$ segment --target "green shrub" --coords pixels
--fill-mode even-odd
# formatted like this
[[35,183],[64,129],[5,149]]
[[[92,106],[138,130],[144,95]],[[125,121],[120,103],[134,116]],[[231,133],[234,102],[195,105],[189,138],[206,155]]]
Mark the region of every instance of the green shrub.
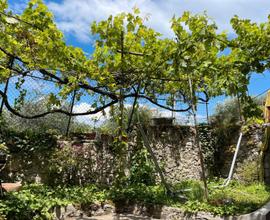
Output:
[[182,193],[183,195],[187,197],[188,200],[198,201],[202,201],[204,197],[204,191],[200,182],[191,180],[186,180],[188,181],[183,181],[173,186],[174,191]]
[[8,193],[6,197],[2,200],[0,200],[0,215],[8,219],[20,220],[39,219],[54,219],[52,211],[54,207],[59,206],[65,206],[69,204],[76,204],[80,206],[86,204],[90,204],[94,202],[101,201],[105,201],[105,195],[104,191],[98,189],[96,186],[90,185],[86,187],[60,187],[52,188],[41,185],[33,184],[24,187],[21,191],[17,192]]
[[120,188],[113,188],[109,191],[108,198],[114,202],[118,202],[131,201],[135,203],[138,202],[148,204],[166,204],[168,200],[168,199],[165,188],[161,186],[147,186],[144,184],[138,184],[134,185],[131,185],[126,187]]
[[[269,188],[261,184],[243,185],[233,180],[230,185],[226,187],[220,187],[222,181],[209,184],[209,202],[202,200],[201,183],[194,181],[185,181],[175,185],[172,189],[181,191],[189,198],[185,204],[178,199],[168,196],[164,187],[159,185],[155,186],[148,186],[144,184],[136,184],[122,187],[122,188],[111,187],[110,189],[104,190],[93,185],[82,187],[55,187],[53,188],[37,184],[25,186],[21,191],[17,192],[8,193],[6,197],[0,201],[0,219],[3,218],[19,220],[38,219],[53,219],[52,209],[56,206],[65,206],[68,204],[73,204],[77,207],[86,207],[93,203],[99,203],[111,200],[118,204],[126,205],[130,204],[159,205],[159,206],[166,205],[175,206],[180,208],[187,213],[195,213],[199,211],[209,212],[221,216],[242,214],[251,212],[257,209],[267,202],[270,197]],[[191,191],[185,191],[188,187]]]
[[244,162],[243,166],[237,170],[238,175],[238,179],[244,184],[251,184],[255,182],[258,182],[260,178],[259,177],[259,162],[255,160],[256,161],[248,161]]
[[216,183],[209,183],[209,202],[204,201],[202,202],[191,200],[184,204],[178,204],[178,206],[186,210],[186,212],[195,213],[199,211],[204,211],[213,213],[215,215],[223,216],[244,214],[254,211],[259,208],[263,205],[268,201],[270,197],[269,188],[259,183],[255,183],[248,185],[243,185],[238,182],[233,181],[226,187],[221,186],[222,181]]
[[150,160],[148,151],[142,146],[138,149],[134,149],[133,154],[131,160],[130,173],[129,180],[130,184],[139,184],[141,183],[147,185],[154,185],[155,183],[155,169],[152,161]]
[[21,180],[24,182],[32,182],[34,177],[38,174],[41,178],[46,178],[48,165],[49,160],[52,153],[56,148],[56,137],[49,133],[36,133],[29,131],[18,132],[13,130],[7,130],[2,133],[2,140],[5,142],[9,152],[9,166],[6,166],[4,172],[4,176],[6,180],[10,181],[14,181]]

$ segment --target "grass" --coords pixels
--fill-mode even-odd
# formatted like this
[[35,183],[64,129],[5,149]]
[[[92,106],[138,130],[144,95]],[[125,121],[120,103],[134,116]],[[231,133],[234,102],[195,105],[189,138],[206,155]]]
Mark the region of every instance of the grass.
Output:
[[227,187],[221,187],[221,181],[217,182],[209,182],[209,200],[208,202],[201,198],[197,199],[190,200],[184,204],[176,203],[173,205],[184,209],[184,210],[188,212],[192,212],[205,211],[213,213],[215,215],[225,216],[228,215],[238,215],[252,212],[261,207],[270,200],[270,188],[260,183],[253,183],[249,185],[243,185],[235,181],[231,182]]

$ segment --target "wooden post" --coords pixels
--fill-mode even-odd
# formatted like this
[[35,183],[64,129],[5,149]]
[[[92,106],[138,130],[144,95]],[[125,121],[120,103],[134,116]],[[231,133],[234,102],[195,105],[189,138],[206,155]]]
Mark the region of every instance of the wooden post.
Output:
[[119,138],[121,142],[122,140],[122,134],[124,129],[123,128],[124,125],[123,124],[124,111],[123,92],[124,94],[122,82],[124,74],[123,66],[124,58],[124,33],[122,30],[121,35],[121,72],[120,81],[121,86],[120,91],[120,98],[119,102],[120,114],[120,122],[119,120],[120,131]]
[[[270,177],[266,174],[266,172],[270,172],[268,167],[265,166],[266,163],[269,163],[269,159],[267,158],[266,157],[269,150],[270,136],[270,127],[268,126],[265,127],[264,141],[261,150],[262,148],[260,155],[261,160],[260,161],[260,171],[259,173],[260,181],[264,182],[268,185],[270,181]],[[264,117],[266,125],[270,123],[270,90],[268,90],[265,101],[264,113]]]
[[237,93],[237,99],[238,105],[239,117],[241,123],[243,120],[241,108],[241,104],[240,100],[239,93]]
[[119,79],[120,81],[120,85],[119,104],[119,108],[120,114],[119,121],[118,140],[119,143],[118,148],[119,159],[118,164],[119,162],[118,172],[120,183],[123,176],[124,178],[125,176],[125,163],[126,159],[124,145],[123,141],[124,125],[124,103],[123,94],[124,96],[123,83],[124,71],[123,67],[124,57],[124,33],[122,30],[121,35],[121,62],[120,75]]
[[136,95],[135,96],[131,111],[128,122],[127,131],[126,129],[127,133],[131,132],[132,129],[131,128],[132,121],[135,110],[136,105],[138,97],[138,94],[140,90],[140,82],[139,82],[137,90],[134,89]]
[[70,127],[72,115],[70,114],[72,114],[75,101],[75,97],[76,97],[77,90],[74,90],[74,91],[71,103],[70,112],[70,113],[67,126],[66,135],[68,138],[69,134]]
[[[9,79],[11,78],[8,78],[5,85],[4,92],[5,96],[7,94],[9,83]],[[4,100],[2,96],[2,100],[0,108],[0,117],[2,115],[4,104]]]
[[172,193],[168,184],[166,181],[162,171],[160,167],[157,159],[151,147],[147,137],[140,122],[140,120],[138,112],[136,113],[137,117],[139,130],[142,136],[142,137],[144,144],[144,145],[149,153],[154,163],[156,170],[160,176],[161,182],[164,186],[169,194]]
[[267,93],[265,103],[264,118],[265,116],[265,123],[270,123],[270,89]]

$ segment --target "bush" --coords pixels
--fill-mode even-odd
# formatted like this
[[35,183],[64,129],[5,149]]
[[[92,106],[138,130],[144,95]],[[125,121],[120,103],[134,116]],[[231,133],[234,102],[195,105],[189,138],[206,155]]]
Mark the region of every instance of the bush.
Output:
[[[8,124],[8,128],[14,130],[18,132],[27,131],[35,132],[39,133],[51,131],[51,133],[65,134],[67,127],[68,120],[68,116],[63,114],[59,113],[50,114],[40,118],[32,119],[27,119],[16,116],[9,112],[4,111],[4,116],[5,120]],[[45,112],[47,111],[47,101],[48,101],[46,97],[39,97],[38,101],[28,101],[21,107],[20,112],[24,115],[33,115]],[[62,110],[67,110],[69,109],[68,105],[64,105]]]
[[[236,125],[240,120],[240,115],[238,101],[236,98],[228,98],[230,99],[226,99],[223,103],[218,103],[215,110],[214,114],[211,117],[211,123],[214,127],[223,128],[229,127],[233,125]],[[263,119],[263,110],[262,112],[263,107],[262,104],[265,97],[258,98],[254,99],[250,97],[248,97],[243,104],[241,104],[242,109],[242,113],[245,118],[246,121],[252,119],[251,121],[255,121],[259,120],[259,121]]]
[[126,187],[120,188],[113,187],[109,192],[108,197],[110,199],[115,202],[124,202],[122,203],[130,202],[134,203],[155,204],[166,204],[168,200],[168,199],[165,188],[161,186],[147,186],[144,184],[134,184]]
[[20,180],[24,181],[29,182],[33,181],[35,176],[38,175],[45,178],[47,174],[48,163],[51,155],[56,148],[56,138],[54,135],[47,133],[34,133],[30,131],[17,132],[12,130],[7,130],[1,133],[2,135],[2,140],[5,142],[9,152],[9,166],[6,166],[4,171],[6,180],[12,181],[16,181]]
[[[6,197],[0,201],[0,219],[3,218],[19,220],[38,219],[53,219],[52,209],[56,206],[65,206],[68,204],[72,204],[82,208],[94,203],[102,203],[108,200],[113,200],[116,204],[127,205],[142,204],[147,206],[156,205],[158,206],[167,205],[178,207],[188,213],[195,213],[199,211],[210,212],[213,214],[221,216],[242,214],[251,212],[260,207],[270,199],[269,188],[261,184],[242,185],[236,181],[232,181],[230,185],[226,187],[217,187],[222,181],[209,184],[209,202],[201,199],[202,190],[200,182],[192,181],[185,181],[173,186],[174,190],[182,191],[188,198],[188,202],[184,203],[174,197],[168,196],[164,187],[159,185],[153,186],[148,186],[144,184],[135,184],[118,188],[114,187],[104,190],[93,185],[89,185],[84,187],[55,187],[53,188],[38,184],[24,186],[22,190],[17,192],[8,193]],[[185,191],[188,187],[189,191]]]
[[242,168],[237,170],[238,175],[238,179],[242,182],[241,183],[249,185],[250,184],[255,183],[253,182],[258,182],[260,178],[259,177],[259,172],[260,174],[259,167],[259,161],[255,161],[257,160],[253,161],[245,161],[242,167],[240,167]]
[[53,208],[57,206],[65,206],[69,204],[76,204],[80,206],[83,205],[105,200],[105,195],[104,191],[98,189],[96,186],[90,185],[84,188],[80,187],[68,187],[70,188],[60,187],[52,188],[41,185],[29,185],[24,187],[21,191],[9,193],[0,203],[0,216],[9,219],[18,220],[41,219],[54,219]]
[[130,171],[129,180],[130,184],[139,184],[141,183],[147,185],[155,185],[156,177],[154,165],[150,158],[148,151],[141,144],[137,144],[136,149],[133,149],[133,150],[130,163]]
[[187,181],[183,181],[173,186],[174,190],[174,191],[182,193],[188,200],[198,201],[202,201],[204,197],[204,191],[200,182],[191,180],[185,180]]
[[49,172],[49,179],[47,180],[47,184],[52,185],[80,185],[80,183],[84,184],[87,182],[94,182],[95,177],[91,169],[91,162],[92,164],[91,158],[87,158],[86,155],[90,155],[90,149],[81,147],[63,146],[55,151],[52,155],[49,162],[48,166]]
[[218,188],[216,182],[215,184],[211,183],[209,185],[209,202],[204,201],[190,200],[184,204],[176,204],[176,206],[180,207],[186,210],[186,212],[195,213],[199,211],[210,212],[215,215],[223,216],[244,214],[252,212],[259,208],[263,205],[268,201],[270,196],[268,188],[263,185],[258,183],[254,183],[250,185],[243,185],[233,180],[229,186],[225,187],[221,187],[220,182]]
[[211,117],[211,124],[215,126],[216,127],[226,127],[232,124],[236,124],[239,121],[240,117],[238,105],[238,102],[236,98],[231,98],[233,99],[227,99],[222,103],[218,103],[215,109],[215,111],[213,115]]

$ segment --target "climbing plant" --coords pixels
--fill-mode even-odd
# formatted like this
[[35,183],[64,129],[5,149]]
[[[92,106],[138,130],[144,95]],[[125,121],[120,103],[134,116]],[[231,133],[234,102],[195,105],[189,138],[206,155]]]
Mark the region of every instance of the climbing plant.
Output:
[[[134,106],[142,99],[146,100],[158,107],[177,112],[185,112],[191,110],[194,120],[196,143],[200,150],[200,154],[203,178],[207,189],[204,172],[203,155],[200,148],[200,142],[196,126],[197,106],[199,102],[207,102],[210,98],[220,95],[238,96],[241,101],[250,105],[244,105],[246,111],[252,114],[256,111],[247,92],[251,73],[255,71],[260,73],[269,68],[269,58],[270,50],[268,37],[270,30],[270,21],[258,24],[234,16],[231,21],[236,37],[229,40],[226,34],[217,32],[218,26],[204,14],[200,15],[194,15],[185,11],[181,17],[172,17],[171,26],[175,38],[166,38],[156,31],[145,24],[147,17],[141,16],[139,8],[134,8],[133,13],[121,13],[99,22],[93,22],[90,34],[96,36],[94,51],[91,57],[87,56],[82,49],[76,47],[68,46],[65,42],[63,34],[57,27],[52,14],[41,0],[30,0],[25,10],[20,15],[9,11],[7,1],[0,1],[0,82],[8,84],[9,79],[13,78],[16,82],[16,88],[20,93],[12,103],[5,91],[0,91],[0,95],[7,110],[18,116],[30,119],[42,117],[55,113],[61,113],[71,116],[87,115],[102,112],[107,108],[119,104],[119,110],[115,118],[117,122],[115,146],[119,156],[119,175],[124,177],[124,171],[126,152],[126,135],[124,116],[124,106],[126,102],[134,99]],[[45,111],[36,113],[24,113],[19,109],[26,103],[28,91],[23,86],[30,78],[36,78],[53,83],[55,89],[51,89]],[[83,112],[74,112],[63,109],[62,102],[72,96],[78,101],[85,95],[89,96],[89,108]],[[225,49],[230,50],[229,54],[224,53]],[[175,98],[179,101],[174,103]]]

